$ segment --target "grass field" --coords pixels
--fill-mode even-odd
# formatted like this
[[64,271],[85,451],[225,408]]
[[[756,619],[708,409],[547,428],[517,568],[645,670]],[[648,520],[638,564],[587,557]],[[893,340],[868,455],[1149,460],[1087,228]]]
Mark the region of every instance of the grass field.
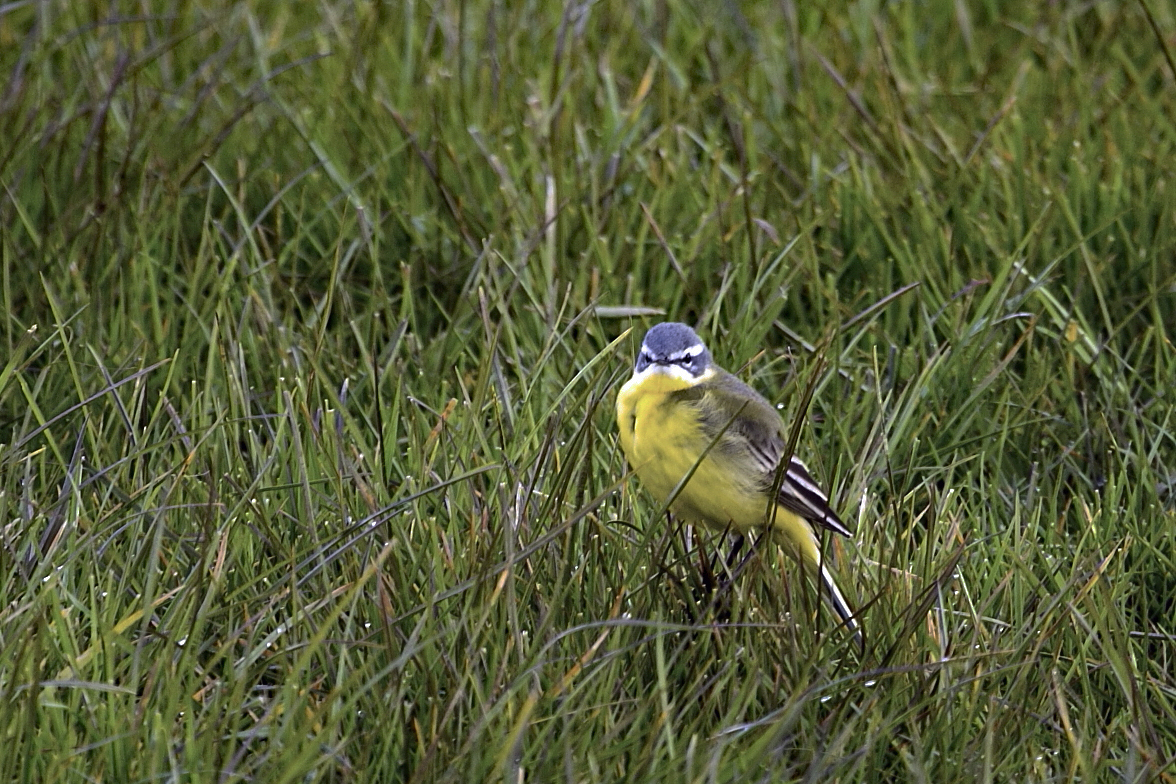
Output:
[[[2,2],[0,10],[0,611],[0,782],[1047,782],[1176,782],[1176,396],[1176,11],[1161,2],[777,2],[478,0],[221,4]],[[725,550],[725,540],[670,522],[624,469],[612,408],[646,327],[666,318],[696,324],[718,360],[803,422],[797,448],[857,533],[828,545],[867,635],[860,653],[785,554],[762,545],[721,603],[702,592],[702,563]]]

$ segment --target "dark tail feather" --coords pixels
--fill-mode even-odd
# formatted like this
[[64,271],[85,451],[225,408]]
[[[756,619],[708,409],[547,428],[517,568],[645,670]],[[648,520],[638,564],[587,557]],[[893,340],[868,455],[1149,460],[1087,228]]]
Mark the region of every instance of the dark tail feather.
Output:
[[860,649],[864,652],[864,638],[860,625],[855,618],[852,610],[837,586],[832,576],[822,563],[819,568],[823,596],[845,626],[853,633],[855,641]]

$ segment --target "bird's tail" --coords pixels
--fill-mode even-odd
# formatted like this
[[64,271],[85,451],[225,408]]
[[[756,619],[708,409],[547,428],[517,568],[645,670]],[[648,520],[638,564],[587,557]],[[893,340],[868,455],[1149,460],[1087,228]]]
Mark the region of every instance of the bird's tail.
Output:
[[853,633],[855,641],[859,648],[864,651],[864,640],[861,628],[854,615],[853,611],[839,589],[825,563],[819,561],[817,565],[819,573],[823,596],[845,626]]
[[819,591],[845,626],[852,632],[859,649],[864,650],[864,640],[862,630],[854,615],[853,611],[838,587],[829,569],[831,560],[822,549],[820,540],[808,521],[785,509],[778,508],[772,533],[777,542],[806,567],[814,567],[819,577]]

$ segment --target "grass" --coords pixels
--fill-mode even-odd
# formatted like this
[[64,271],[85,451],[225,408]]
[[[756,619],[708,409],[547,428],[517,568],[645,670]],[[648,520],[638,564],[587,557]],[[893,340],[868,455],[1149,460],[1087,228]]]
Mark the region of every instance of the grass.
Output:
[[[439,2],[198,5],[188,2],[95,5],[49,1],[0,5],[0,295],[0,781],[642,781],[1173,781],[1176,777],[1176,404],[1176,263],[1175,18],[1167,5],[1149,2],[920,4]],[[700,564],[725,544],[669,523],[625,471],[611,411],[644,329],[664,317],[696,323],[720,360],[795,416],[804,389],[814,392],[798,446],[857,534],[834,543],[841,582],[860,611],[868,645],[859,655],[784,554],[763,548],[734,585],[726,616],[700,594]]]

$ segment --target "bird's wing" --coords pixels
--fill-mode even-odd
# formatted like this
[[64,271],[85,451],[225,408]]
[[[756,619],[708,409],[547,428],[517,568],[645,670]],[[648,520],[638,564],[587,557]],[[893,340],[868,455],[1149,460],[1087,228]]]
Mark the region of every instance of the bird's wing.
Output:
[[829,504],[828,496],[814,481],[803,462],[792,456],[780,487],[778,501],[783,507],[838,534],[850,536],[850,531]]
[[[828,496],[812,477],[804,463],[795,456],[790,456],[788,464],[780,483],[777,502],[786,509],[833,532],[848,536],[852,534],[829,504]],[[769,492],[775,481],[777,469],[786,447],[780,425],[775,423],[777,427],[762,427],[770,423],[763,422],[755,433],[751,427],[739,427],[740,422],[735,422],[727,434],[741,440],[763,473],[764,486]]]
[[[706,404],[705,398],[715,392],[694,387],[672,393],[679,402],[695,406],[705,433],[716,433],[727,428],[714,448],[734,453],[746,453],[752,457],[760,474],[759,481],[765,492],[769,492],[774,484],[777,470],[786,448],[782,421],[774,408],[754,390],[728,373],[727,386],[738,391],[740,397],[748,401],[731,422],[724,406]],[[792,455],[780,484],[777,501],[781,506],[809,521],[838,534],[850,536],[851,532],[831,507],[826,493],[818,486],[801,460]]]

